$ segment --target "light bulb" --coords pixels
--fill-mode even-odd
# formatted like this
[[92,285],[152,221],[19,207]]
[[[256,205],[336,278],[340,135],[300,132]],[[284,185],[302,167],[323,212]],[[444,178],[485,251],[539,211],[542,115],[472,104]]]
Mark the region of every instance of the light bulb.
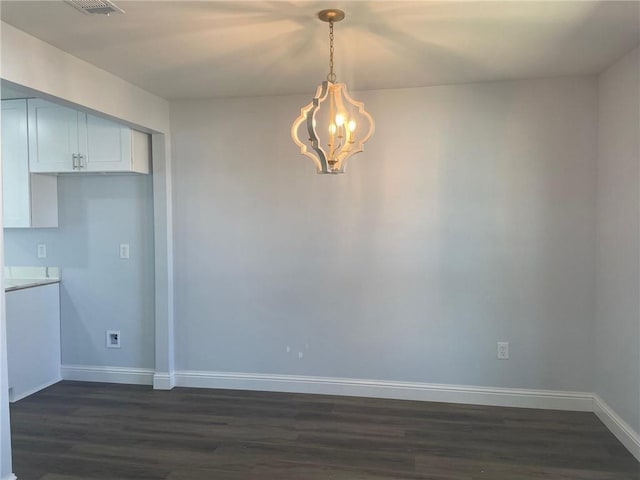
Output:
[[356,124],[355,120],[350,120],[348,123],[348,128],[350,132],[354,132],[356,128]]
[[339,128],[341,126],[345,123],[345,119],[343,115],[341,114],[337,114],[336,117],[336,124]]
[[329,132],[332,136],[333,135],[336,133],[337,128],[335,124],[331,123],[329,126]]

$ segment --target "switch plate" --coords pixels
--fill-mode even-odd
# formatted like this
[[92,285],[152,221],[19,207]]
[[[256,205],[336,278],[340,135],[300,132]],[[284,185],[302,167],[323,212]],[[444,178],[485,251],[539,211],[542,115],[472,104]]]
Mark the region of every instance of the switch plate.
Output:
[[509,359],[509,342],[497,342],[497,358],[503,360]]
[[114,330],[107,330],[106,333],[106,347],[109,348],[119,348],[121,347],[120,340],[120,331]]
[[130,257],[130,253],[129,244],[120,244],[119,251],[119,255],[121,259],[129,259]]
[[37,247],[37,257],[40,258],[45,258],[47,257],[46,244],[38,244]]

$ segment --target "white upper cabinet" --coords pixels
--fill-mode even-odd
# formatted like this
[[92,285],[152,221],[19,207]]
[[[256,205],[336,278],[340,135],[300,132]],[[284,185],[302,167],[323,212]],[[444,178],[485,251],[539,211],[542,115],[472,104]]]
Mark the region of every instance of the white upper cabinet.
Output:
[[129,170],[129,163],[131,155],[131,130],[126,127],[105,119],[91,115],[87,115],[87,151],[86,158],[82,158],[82,168],[87,171],[124,171]]
[[150,143],[150,136],[115,122],[91,115],[87,115],[86,121],[87,143],[87,153],[81,160],[81,171],[94,172],[126,172],[149,173]]
[[56,227],[58,223],[57,180],[56,176],[33,174],[29,174],[29,157],[27,115],[27,102],[23,99],[2,101],[2,127],[1,132],[2,150],[3,217],[4,227]]
[[72,109],[39,99],[29,99],[28,104],[29,138],[29,149],[30,155],[29,164],[31,172],[45,172],[52,173],[77,171],[80,164],[80,155],[86,152],[86,114]]
[[87,172],[126,172],[149,173],[150,155],[150,139],[149,135],[133,130],[128,127],[112,121],[45,101],[38,99],[29,101],[29,130],[30,172],[68,173]]
[[28,198],[29,194],[29,179],[28,154],[26,100],[9,100],[2,102],[2,122],[1,135],[2,143],[3,217],[5,226],[25,224],[29,222],[30,214]]

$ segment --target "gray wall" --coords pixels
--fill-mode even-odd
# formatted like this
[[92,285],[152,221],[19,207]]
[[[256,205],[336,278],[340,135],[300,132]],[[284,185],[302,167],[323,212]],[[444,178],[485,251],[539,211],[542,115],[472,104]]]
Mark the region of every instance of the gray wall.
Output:
[[[296,96],[171,103],[175,224],[176,369],[290,374],[591,391],[595,276],[596,84],[590,77],[365,92],[357,94],[377,121],[376,133],[364,152],[352,159],[346,176],[316,176],[312,163],[298,154],[289,136],[289,125],[310,97]],[[511,360],[496,360],[496,344],[500,339],[511,342]]]
[[598,115],[599,134],[598,143],[597,278],[597,310],[595,328],[595,390],[636,432],[640,430],[640,179],[640,50],[636,49],[599,76],[598,83],[599,102]]
[[[37,265],[60,266],[62,270],[61,303],[62,364],[154,368],[154,272],[152,175],[69,175],[59,177],[59,229],[5,229],[5,265]],[[106,349],[104,332],[108,329],[121,330],[122,349]],[[131,259],[126,260],[119,259],[119,247],[120,243],[129,243]],[[38,243],[46,243],[48,256],[45,260],[36,258]]]

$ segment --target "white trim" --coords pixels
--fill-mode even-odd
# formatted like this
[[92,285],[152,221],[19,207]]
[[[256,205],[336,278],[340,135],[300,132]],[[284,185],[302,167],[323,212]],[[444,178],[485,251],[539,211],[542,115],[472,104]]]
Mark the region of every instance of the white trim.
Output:
[[596,415],[604,424],[629,451],[640,461],[640,434],[637,432],[616,413],[599,395],[594,393],[593,396],[593,411]]
[[[19,395],[10,395],[9,402],[13,403],[18,401],[42,390],[61,381],[62,380],[61,376],[51,381],[46,382],[41,385],[20,393]],[[10,392],[12,392],[12,388],[10,386]]]
[[152,385],[154,372],[152,369],[104,366],[63,365],[61,368],[62,379],[66,380],[128,384]]
[[153,388],[156,390],[169,390],[173,389],[176,384],[175,381],[175,376],[173,372],[169,373],[163,372],[156,372],[153,376]]
[[426,401],[498,406],[583,411],[592,411],[593,405],[592,393],[506,388],[500,388],[372,380],[284,375],[191,371],[175,371],[175,386],[183,387],[212,388],[336,395],[355,396]]
[[17,480],[17,476],[14,474],[12,473],[2,479],[3,480]]

